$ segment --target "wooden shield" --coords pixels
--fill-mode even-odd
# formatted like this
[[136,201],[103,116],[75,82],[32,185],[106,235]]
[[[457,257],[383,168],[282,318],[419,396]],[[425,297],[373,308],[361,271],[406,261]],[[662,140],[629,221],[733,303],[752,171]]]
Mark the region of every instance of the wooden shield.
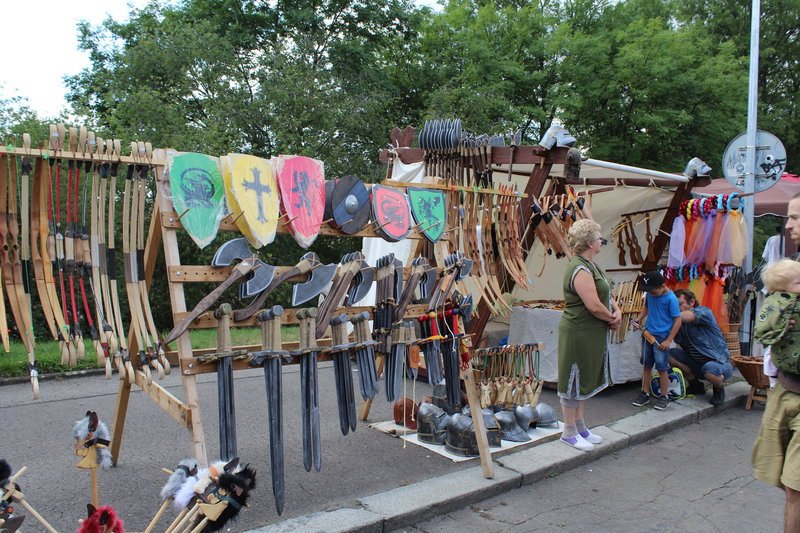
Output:
[[302,248],[308,248],[314,241],[319,233],[325,204],[325,191],[324,168],[323,162],[303,156],[279,156],[276,160],[277,178],[280,192],[282,208],[289,231]]
[[224,185],[219,166],[219,159],[204,154],[194,153],[181,153],[168,158],[167,167],[173,204],[184,228],[199,247],[203,248],[213,241],[217,233],[220,222],[224,216]]
[[274,241],[279,215],[279,199],[276,180],[271,163],[267,160],[250,155],[228,154],[221,162],[228,205],[237,226],[243,235],[255,249]]
[[346,234],[354,234],[361,230],[369,220],[370,212],[370,195],[363,182],[354,176],[348,174],[337,181],[331,200],[333,224]]
[[445,230],[446,218],[446,197],[443,190],[416,188],[408,188],[408,196],[412,214],[415,222],[421,232],[430,242],[435,243],[441,238]]
[[400,190],[386,186],[374,185],[371,192],[372,198],[372,212],[377,232],[389,241],[396,242],[407,237],[410,230],[410,224],[411,216],[407,197]]

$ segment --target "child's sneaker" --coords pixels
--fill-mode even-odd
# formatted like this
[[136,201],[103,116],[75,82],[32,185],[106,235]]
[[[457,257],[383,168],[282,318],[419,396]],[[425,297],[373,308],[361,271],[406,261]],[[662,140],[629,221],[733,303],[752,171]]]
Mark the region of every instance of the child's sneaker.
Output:
[[670,401],[667,396],[658,396],[654,401],[654,409],[658,410],[662,410],[666,409],[669,405]]
[[632,402],[632,405],[639,407],[643,406],[648,404],[650,400],[650,396],[647,392],[641,391],[639,396]]

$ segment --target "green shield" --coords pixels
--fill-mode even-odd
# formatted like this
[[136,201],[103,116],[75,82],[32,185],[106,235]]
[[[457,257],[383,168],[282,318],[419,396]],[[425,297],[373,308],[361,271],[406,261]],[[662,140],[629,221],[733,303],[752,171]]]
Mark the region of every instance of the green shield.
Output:
[[435,189],[409,188],[407,191],[413,217],[419,230],[430,242],[435,243],[441,238],[445,230],[446,218],[446,199],[444,191]]
[[184,228],[201,249],[213,241],[218,231],[220,222],[224,216],[224,187],[218,158],[198,153],[181,153],[169,158],[167,167],[173,204]]

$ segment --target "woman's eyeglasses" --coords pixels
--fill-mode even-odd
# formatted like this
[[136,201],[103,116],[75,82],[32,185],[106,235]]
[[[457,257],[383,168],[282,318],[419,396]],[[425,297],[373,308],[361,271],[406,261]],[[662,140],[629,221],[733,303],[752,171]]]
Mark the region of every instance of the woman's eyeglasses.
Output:
[[608,244],[608,240],[602,237],[599,237],[594,240],[600,240],[602,245],[604,246]]

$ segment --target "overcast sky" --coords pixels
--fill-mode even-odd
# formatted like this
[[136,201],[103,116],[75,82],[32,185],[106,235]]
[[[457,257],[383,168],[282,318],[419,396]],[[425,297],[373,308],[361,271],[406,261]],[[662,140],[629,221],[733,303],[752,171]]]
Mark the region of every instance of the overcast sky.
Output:
[[[0,97],[24,96],[30,107],[43,118],[53,118],[67,106],[64,97],[66,90],[63,81],[64,75],[72,75],[89,66],[88,55],[78,50],[76,24],[81,20],[87,20],[93,25],[98,25],[109,15],[118,20],[127,20],[130,7],[141,8],[147,4],[149,0],[105,0],[101,1],[73,0],[24,0],[3,2],[3,25],[0,31],[0,48],[3,52],[3,72],[0,76]],[[437,0],[418,0],[417,4],[434,6]]]
[[147,4],[147,0],[105,0],[101,2],[82,0],[23,0],[3,3],[3,27],[0,33],[0,48],[3,52],[3,73],[0,77],[0,97],[22,96],[27,98],[29,105],[43,118],[53,118],[66,106],[64,95],[66,91],[62,79],[65,75],[74,74],[89,66],[88,55],[78,50],[76,26],[79,20],[87,20],[94,25],[98,25],[109,15],[117,19],[127,19],[128,6],[141,7]]

